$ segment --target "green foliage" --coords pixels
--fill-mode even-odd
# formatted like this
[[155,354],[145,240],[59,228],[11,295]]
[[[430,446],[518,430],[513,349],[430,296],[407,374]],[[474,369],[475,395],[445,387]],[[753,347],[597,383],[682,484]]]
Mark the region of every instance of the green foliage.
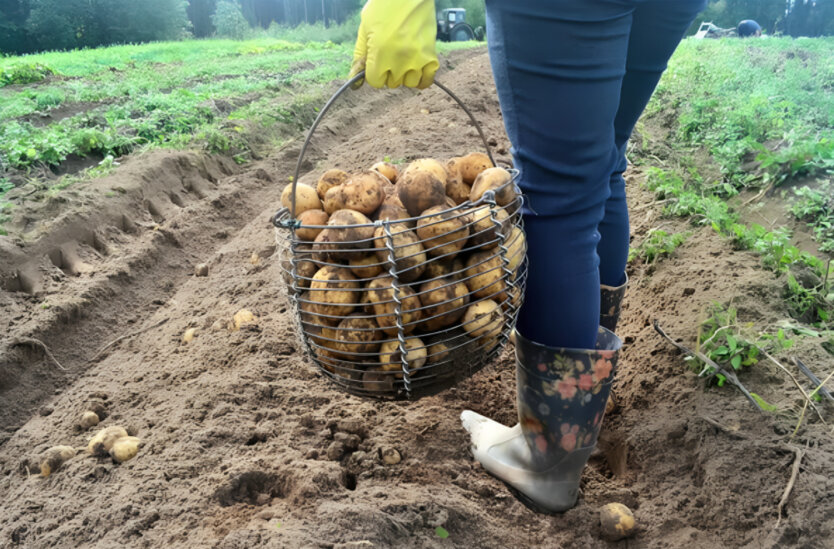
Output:
[[822,190],[815,190],[808,187],[801,187],[794,190],[795,195],[801,199],[792,206],[791,212],[797,219],[807,222],[813,231],[815,238],[819,244],[820,251],[827,252],[834,252],[834,199],[830,191],[830,182],[822,185]]
[[39,63],[18,63],[5,67],[0,67],[0,87],[15,84],[27,84],[41,81],[50,75],[54,74],[54,71],[47,66]]
[[217,35],[223,37],[237,39],[242,39],[250,33],[250,27],[249,23],[243,15],[240,7],[237,3],[230,0],[221,0],[217,5],[214,13],[212,16],[212,22],[216,30]]
[[628,261],[631,262],[638,258],[647,264],[652,264],[659,260],[660,258],[671,255],[678,246],[685,242],[689,235],[684,233],[677,233],[669,234],[665,231],[661,230],[652,230],[637,248],[633,248],[629,250]]

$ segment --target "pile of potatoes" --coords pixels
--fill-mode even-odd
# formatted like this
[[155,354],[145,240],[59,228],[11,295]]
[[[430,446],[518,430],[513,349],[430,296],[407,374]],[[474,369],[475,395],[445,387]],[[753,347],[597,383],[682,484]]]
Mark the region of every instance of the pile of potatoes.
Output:
[[[474,364],[480,354],[493,350],[505,325],[505,312],[515,312],[521,303],[521,279],[513,288],[506,283],[517,278],[525,258],[526,242],[517,220],[521,201],[509,171],[493,166],[487,154],[473,153],[444,162],[426,158],[411,161],[402,171],[389,162],[379,162],[367,170],[349,174],[336,168],[323,172],[315,187],[298,182],[293,206],[291,185],[287,185],[281,200],[299,222],[292,247],[302,326],[320,363],[331,372],[360,384],[368,392],[391,392],[396,379],[402,379],[403,359],[397,335],[402,332],[409,375],[432,372],[437,375],[453,375],[455,369]],[[282,261],[287,284],[292,284],[293,264],[287,256]],[[482,196],[492,190],[496,205],[489,205]],[[387,226],[374,222],[388,220]]]

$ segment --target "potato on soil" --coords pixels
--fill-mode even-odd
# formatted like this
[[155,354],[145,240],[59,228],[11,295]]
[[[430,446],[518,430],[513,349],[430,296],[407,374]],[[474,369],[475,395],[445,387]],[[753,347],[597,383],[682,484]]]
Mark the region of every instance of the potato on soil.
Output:
[[252,312],[246,309],[241,309],[237,311],[233,317],[233,331],[239,331],[243,326],[247,325],[256,324],[258,319]]
[[315,189],[306,184],[298,183],[295,187],[296,196],[295,205],[295,211],[292,213],[292,194],[293,186],[291,182],[285,188],[282,193],[281,200],[282,206],[290,209],[291,213],[297,217],[304,211],[316,209],[322,209],[322,203]]
[[395,184],[397,180],[399,172],[396,166],[389,162],[381,161],[373,165],[370,169],[378,172],[388,179],[391,183]]
[[320,209],[314,209],[303,212],[296,217],[301,224],[303,226],[295,231],[296,236],[299,240],[308,241],[313,241],[323,229],[319,228],[307,227],[305,226],[322,226],[327,224],[329,217],[327,213]]
[[495,168],[489,168],[480,173],[475,180],[471,188],[469,199],[473,203],[480,199],[486,191],[490,190],[494,191],[496,203],[501,206],[506,206],[512,203],[517,197],[517,193],[510,173],[506,170],[502,168],[497,167]]
[[326,235],[321,238],[332,244],[329,248],[329,256],[334,259],[349,261],[357,255],[364,255],[364,252],[357,254],[356,249],[373,249],[374,228],[370,219],[358,211],[345,209],[346,210],[338,210],[331,215],[327,223],[328,227],[321,232]]
[[348,174],[344,171],[339,169],[329,169],[322,174],[317,183],[316,188],[317,193],[321,200],[323,200],[328,190],[334,187],[340,186],[346,182],[348,178]]
[[419,297],[424,309],[422,314],[423,320],[419,328],[426,331],[436,331],[453,324],[461,318],[465,311],[465,307],[469,302],[469,290],[463,282],[457,282],[450,278],[439,278],[423,283],[419,289]]
[[53,472],[57,471],[62,465],[77,453],[74,447],[62,445],[49,448],[43,455],[40,462],[40,472],[41,476],[46,477],[50,476]]
[[114,442],[109,452],[111,457],[115,462],[120,463],[126,462],[136,456],[141,444],[141,439],[133,436],[127,436],[118,439]]
[[375,321],[360,314],[352,314],[342,320],[336,328],[336,338],[338,342],[335,346],[336,351],[349,360],[359,360],[368,359],[367,354],[376,352],[379,348],[381,332]]
[[94,412],[89,410],[84,412],[78,425],[83,429],[87,429],[98,424],[100,421],[99,415]]
[[[375,279],[368,284],[367,297],[373,308],[377,323],[387,336],[396,336],[398,330],[396,324],[393,279],[389,276],[383,276]],[[401,309],[401,318],[404,333],[409,334],[416,328],[422,314],[420,300],[409,286],[400,286],[399,298],[402,304]]]
[[458,163],[461,158],[453,158],[446,162],[446,167],[448,175],[445,188],[446,195],[450,198],[458,205],[468,200],[471,192],[471,186],[463,182]]
[[183,335],[181,339],[181,343],[187,344],[191,342],[194,338],[196,336],[197,328],[191,327],[186,330]]
[[505,298],[506,283],[504,279],[503,261],[500,256],[496,255],[492,252],[476,252],[471,255],[467,261],[465,274],[467,286],[475,298],[490,298],[502,303]]
[[[470,238],[467,244],[468,247],[478,247],[483,250],[488,250],[497,247],[500,241],[499,234],[508,235],[512,226],[507,213],[502,209],[484,205],[476,208],[470,211]],[[493,220],[492,212],[496,215]]]
[[417,217],[423,212],[435,206],[442,206],[446,204],[445,184],[432,173],[421,170],[416,170],[410,173],[406,171],[397,183],[398,197],[410,216]]
[[327,266],[318,270],[313,277],[310,288],[310,296],[311,306],[310,310],[324,316],[321,317],[323,323],[334,325],[339,323],[340,318],[349,315],[359,302],[361,298],[361,293],[357,291],[361,286],[348,269],[339,267]]
[[[405,227],[390,227],[391,241],[398,278],[405,282],[410,282],[418,279],[424,271],[427,257],[423,247],[414,231],[410,230]],[[375,245],[377,256],[382,262],[389,261],[391,252],[387,247],[388,237],[384,227],[377,227],[375,234]]]
[[[413,371],[418,369],[425,365],[427,356],[427,349],[422,340],[417,337],[409,337],[405,339],[406,362],[409,370]],[[380,348],[379,359],[382,371],[393,371],[402,370],[402,356],[399,349],[399,341],[389,341],[382,344]]]
[[462,211],[451,211],[442,206],[436,206],[423,212],[417,226],[416,232],[424,247],[430,256],[445,256],[452,257],[465,246],[469,235],[469,229],[467,225],[469,218]]
[[479,174],[489,168],[494,167],[488,156],[484,153],[475,152],[477,153],[471,153],[459,159],[456,163],[460,172],[462,179],[465,184],[472,185]]
[[370,279],[379,275],[382,271],[384,266],[378,257],[374,254],[358,255],[354,254],[349,263],[349,267],[354,276],[360,279]]
[[499,334],[503,326],[504,315],[497,303],[493,300],[489,299],[472,304],[467,309],[463,317],[462,325],[468,335],[474,338],[479,338],[483,336],[493,337]]
[[600,508],[600,524],[603,537],[611,541],[615,541],[623,539],[632,535],[636,532],[636,521],[634,515],[628,507],[619,503],[610,503]]
[[345,208],[357,211],[369,216],[378,209],[385,197],[383,189],[389,182],[386,178],[376,171],[366,171],[359,173],[350,175],[346,183],[338,188],[342,196],[342,200]]
[[120,438],[128,436],[127,430],[119,426],[111,426],[101,430],[90,439],[87,449],[90,454],[97,456],[107,456],[115,441]]

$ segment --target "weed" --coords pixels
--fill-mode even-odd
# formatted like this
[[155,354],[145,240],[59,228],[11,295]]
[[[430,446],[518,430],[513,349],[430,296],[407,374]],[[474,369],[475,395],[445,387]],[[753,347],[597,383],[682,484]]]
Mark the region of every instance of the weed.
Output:
[[27,84],[37,82],[42,80],[48,76],[54,74],[54,71],[49,67],[40,63],[18,63],[5,67],[0,67],[0,87],[15,84]]
[[644,263],[649,264],[653,264],[661,258],[672,254],[678,246],[685,242],[689,235],[688,233],[675,233],[669,234],[665,231],[652,229],[638,247],[629,250],[628,261],[631,262],[639,258]]
[[801,199],[792,206],[791,212],[797,219],[807,222],[814,234],[816,240],[819,244],[820,251],[827,252],[834,252],[834,202],[829,189],[831,183],[825,183],[819,191],[806,187],[801,187],[794,190],[794,194]]

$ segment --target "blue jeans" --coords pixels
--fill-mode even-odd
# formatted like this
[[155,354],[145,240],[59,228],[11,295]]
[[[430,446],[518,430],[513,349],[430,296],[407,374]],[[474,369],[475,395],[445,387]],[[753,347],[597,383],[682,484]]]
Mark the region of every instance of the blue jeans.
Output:
[[524,218],[527,233],[530,267],[525,303],[519,315],[518,331],[527,338],[548,346],[589,349],[595,346],[600,310],[600,283],[614,286],[622,284],[629,246],[629,225],[623,174],[627,165],[625,150],[629,136],[651,96],[668,61],[694,17],[704,8],[707,0],[486,0],[489,53],[507,133],[511,142],[515,166],[521,172],[519,184],[527,199]]

